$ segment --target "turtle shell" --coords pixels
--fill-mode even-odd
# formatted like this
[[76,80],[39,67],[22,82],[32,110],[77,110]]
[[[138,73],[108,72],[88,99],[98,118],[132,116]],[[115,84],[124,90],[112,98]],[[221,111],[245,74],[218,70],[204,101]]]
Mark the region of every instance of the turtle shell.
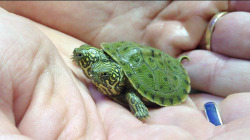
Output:
[[165,53],[157,49],[148,46],[144,46],[133,42],[121,41],[123,42],[103,43],[101,45],[103,50],[121,66],[123,70],[129,81],[132,85],[138,92],[140,94],[147,99],[152,102],[162,106],[168,106],[180,104],[180,103],[185,101],[190,91],[190,81],[189,77],[187,73],[180,62],[176,59]]

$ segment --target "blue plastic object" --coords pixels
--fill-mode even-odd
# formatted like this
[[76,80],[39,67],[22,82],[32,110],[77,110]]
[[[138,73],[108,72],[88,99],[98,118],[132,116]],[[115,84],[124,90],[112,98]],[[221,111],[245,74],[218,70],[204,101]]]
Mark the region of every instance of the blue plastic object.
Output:
[[222,125],[222,123],[220,115],[218,110],[217,107],[214,102],[206,102],[208,103],[204,104],[205,112],[206,116],[209,121],[210,122],[216,126],[221,125]]

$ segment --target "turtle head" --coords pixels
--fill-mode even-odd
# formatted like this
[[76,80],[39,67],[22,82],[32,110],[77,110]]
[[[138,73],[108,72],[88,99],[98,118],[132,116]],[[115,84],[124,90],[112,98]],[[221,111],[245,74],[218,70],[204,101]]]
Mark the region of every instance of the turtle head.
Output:
[[86,77],[90,78],[90,74],[89,73],[90,69],[93,64],[103,60],[107,58],[102,49],[100,49],[90,46],[86,44],[83,45],[82,44],[79,48],[75,48],[73,52],[73,56],[72,58],[77,64],[77,65],[81,67]]
[[111,61],[112,62],[100,62],[93,66],[90,71],[90,76],[93,82],[103,94],[109,95],[113,95],[120,94],[121,91],[124,86],[124,78],[125,78],[122,70],[120,66],[116,63]]
[[86,68],[93,63],[97,62],[98,61],[100,56],[99,55],[99,49],[98,49],[94,47],[92,47],[86,44],[83,44],[85,45],[81,45],[79,48],[75,48],[73,52],[73,58],[72,56],[73,61],[75,61],[79,67],[80,66],[82,68]]

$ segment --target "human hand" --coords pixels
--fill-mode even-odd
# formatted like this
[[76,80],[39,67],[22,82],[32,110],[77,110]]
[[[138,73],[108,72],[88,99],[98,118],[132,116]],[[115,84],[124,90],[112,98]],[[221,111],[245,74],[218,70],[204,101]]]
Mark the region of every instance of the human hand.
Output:
[[[239,93],[249,90],[246,79],[250,62],[241,59],[246,58],[249,44],[246,36],[246,43],[239,42],[238,46],[243,49],[244,56],[240,53],[229,61],[220,61],[228,58],[222,54],[231,55],[220,51],[222,55],[207,51],[197,50],[191,51],[200,43],[210,17],[221,10],[227,10],[226,2],[200,2],[190,3],[174,2],[167,6],[167,2],[146,3],[136,2],[103,2],[95,2],[91,3],[85,2],[49,2],[40,2],[16,3],[0,3],[5,8],[70,35],[98,47],[101,42],[106,41],[129,40],[150,45],[169,53],[173,56],[177,56],[186,51],[191,60],[186,66],[194,88],[208,92],[212,94],[200,94],[190,95],[190,99],[183,105],[150,110],[150,117],[144,124],[136,119],[129,111],[99,94],[95,89],[90,87],[91,94],[88,89],[89,82],[83,75],[80,69],[69,60],[74,48],[78,47],[83,43],[77,40],[59,32],[19,17],[3,13],[2,20],[1,57],[3,70],[1,74],[2,80],[1,86],[2,92],[1,96],[2,102],[1,108],[2,116],[0,122],[6,122],[5,129],[1,128],[1,134],[16,134],[38,139],[68,139],[83,138],[94,139],[98,138],[121,139],[158,139],[170,138],[175,139],[205,139],[211,137],[217,138],[221,137],[244,136],[250,135],[247,129],[249,117],[247,110],[249,105],[249,93]],[[216,128],[206,120],[202,111],[202,105],[208,101],[214,101],[219,103],[223,122],[227,124]],[[217,23],[213,38],[221,34],[218,30],[221,23]],[[237,78],[233,84],[227,81],[228,76],[233,76]],[[217,72],[218,65],[226,62],[227,69],[221,68]],[[227,40],[230,34],[223,32],[222,37]],[[249,36],[247,28],[240,32]],[[216,40],[212,46],[216,52]],[[235,70],[235,65],[242,66]],[[113,7],[117,7],[114,13],[112,11]],[[226,20],[229,14],[222,18]],[[227,46],[222,44],[217,41],[220,46]],[[191,10],[184,10],[186,6]],[[249,23],[245,22],[245,26],[249,26]],[[14,137],[18,135],[7,135]],[[231,13],[241,15],[241,13]]]

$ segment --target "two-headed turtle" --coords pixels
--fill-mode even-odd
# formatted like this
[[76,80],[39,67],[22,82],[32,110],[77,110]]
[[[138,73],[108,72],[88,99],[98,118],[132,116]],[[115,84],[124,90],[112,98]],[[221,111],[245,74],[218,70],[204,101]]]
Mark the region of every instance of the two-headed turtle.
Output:
[[159,50],[148,46],[144,46],[133,42],[121,41],[122,42],[104,43],[101,44],[102,49],[98,49],[89,45],[85,44],[74,50],[73,55],[73,59],[82,69],[85,76],[92,80],[100,92],[108,96],[113,100],[123,105],[129,105],[129,108],[136,118],[143,120],[150,115],[146,106],[154,105],[156,104],[160,106],[168,106],[177,105],[185,101],[190,91],[190,78],[180,62],[184,59],[189,59],[185,56],[180,57],[178,60]]

